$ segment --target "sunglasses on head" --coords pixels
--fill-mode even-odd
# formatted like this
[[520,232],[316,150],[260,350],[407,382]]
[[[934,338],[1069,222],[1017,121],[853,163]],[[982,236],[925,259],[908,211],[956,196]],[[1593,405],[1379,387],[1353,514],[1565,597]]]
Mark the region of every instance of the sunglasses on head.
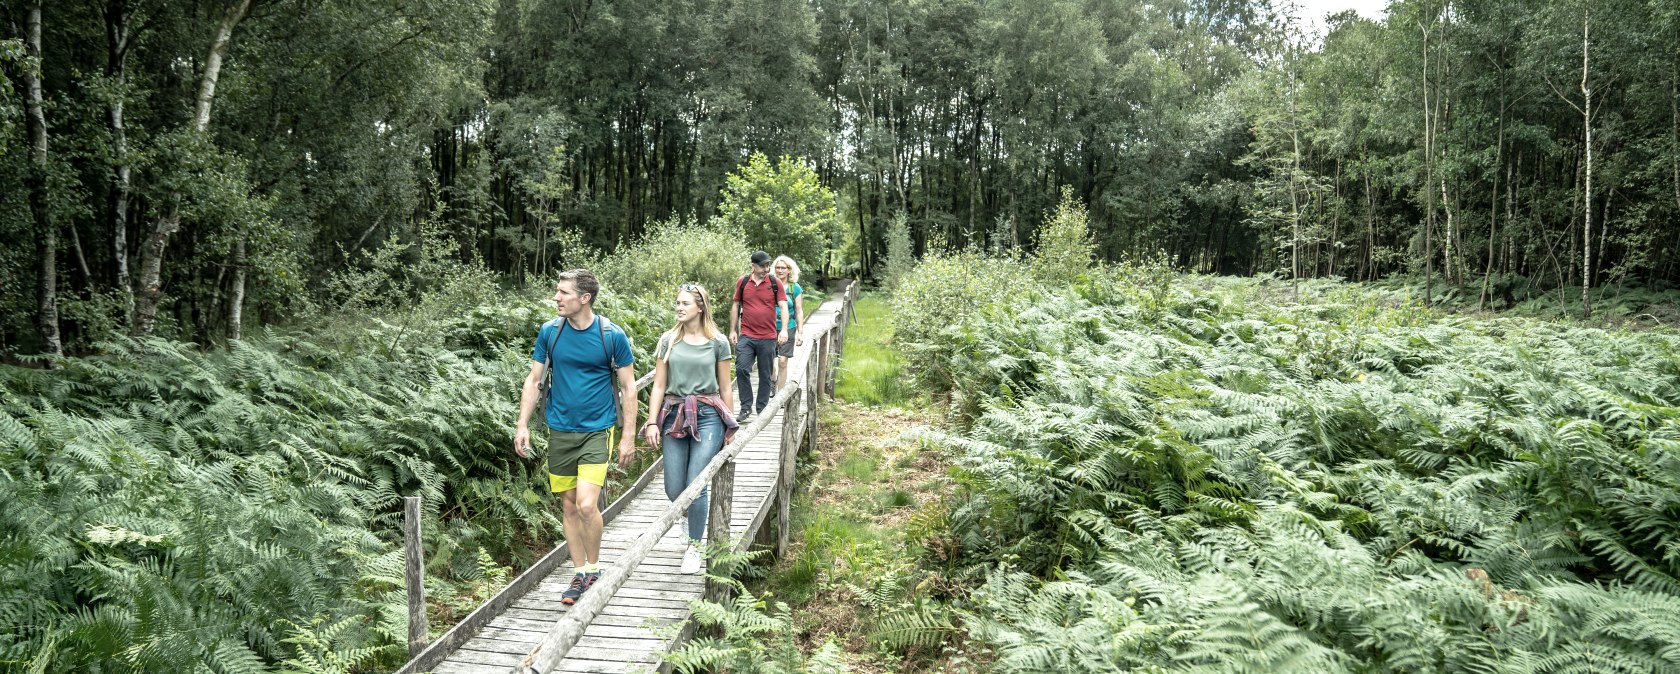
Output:
[[679,286],[679,291],[692,292],[696,292],[703,289],[700,285],[693,283],[684,283]]

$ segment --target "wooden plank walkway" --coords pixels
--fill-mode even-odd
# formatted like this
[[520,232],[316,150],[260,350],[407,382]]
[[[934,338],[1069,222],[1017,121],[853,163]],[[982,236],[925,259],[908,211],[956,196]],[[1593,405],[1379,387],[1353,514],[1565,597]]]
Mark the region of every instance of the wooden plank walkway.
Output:
[[[664,672],[659,655],[686,638],[685,623],[690,614],[690,601],[701,598],[706,584],[703,575],[683,575],[678,569],[686,542],[686,519],[669,528],[552,671],[566,674]],[[562,545],[404,666],[397,674],[505,674],[521,666],[570,608],[559,601],[573,574],[566,546]],[[777,497],[786,498],[790,490],[777,488],[783,471],[784,408],[778,408],[766,427],[748,441],[735,460],[729,531],[746,545],[759,536],[776,505]],[[606,511],[601,556],[603,567],[615,565],[672,504],[665,495],[657,464]],[[797,348],[789,368],[794,373],[820,371],[826,380],[829,368],[806,368],[812,353],[831,359],[838,350],[839,339],[818,339],[847,317],[855,289],[830,300],[806,319],[807,345]],[[805,434],[791,435],[796,444]]]

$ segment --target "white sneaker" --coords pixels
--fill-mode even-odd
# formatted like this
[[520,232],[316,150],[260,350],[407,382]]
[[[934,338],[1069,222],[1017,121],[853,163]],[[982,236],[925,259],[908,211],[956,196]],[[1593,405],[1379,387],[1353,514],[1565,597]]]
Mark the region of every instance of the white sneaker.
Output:
[[695,546],[691,545],[686,548],[680,567],[681,573],[691,575],[698,574],[702,568],[703,558]]

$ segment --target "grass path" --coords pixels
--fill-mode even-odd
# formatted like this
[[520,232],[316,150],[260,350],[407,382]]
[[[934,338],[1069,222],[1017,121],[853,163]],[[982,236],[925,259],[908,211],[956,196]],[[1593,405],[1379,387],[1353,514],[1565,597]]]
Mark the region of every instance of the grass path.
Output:
[[926,513],[943,513],[942,495],[951,489],[944,456],[902,437],[907,430],[937,422],[939,412],[924,400],[911,399],[902,382],[899,356],[892,348],[887,303],[878,296],[866,295],[857,304],[858,323],[849,332],[834,401],[823,410],[821,448],[801,461],[790,549],[753,588],[791,606],[792,631],[802,651],[810,654],[829,641],[837,644],[852,672],[976,671],[962,645],[947,636],[941,643],[889,649],[879,641],[882,619],[935,592],[927,586],[932,577],[917,568],[924,549]]

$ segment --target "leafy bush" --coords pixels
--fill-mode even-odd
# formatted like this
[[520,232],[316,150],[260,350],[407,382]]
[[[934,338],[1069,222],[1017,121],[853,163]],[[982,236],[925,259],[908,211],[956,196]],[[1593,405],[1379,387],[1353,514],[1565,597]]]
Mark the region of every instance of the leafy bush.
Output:
[[822,184],[815,171],[802,160],[783,156],[773,165],[763,153],[754,153],[738,171],[729,175],[720,207],[721,220],[728,226],[743,233],[747,244],[775,255],[788,255],[813,272],[819,270],[839,240],[840,222],[834,193]]
[[749,251],[743,243],[740,231],[730,225],[716,223],[703,227],[675,219],[651,226],[641,240],[597,261],[593,267],[602,282],[604,298],[634,308],[610,314],[618,321],[618,314],[662,316],[656,327],[649,325],[650,331],[636,333],[652,336],[669,328],[674,318],[671,307],[678,285],[687,282],[697,282],[707,289],[713,300],[712,312],[721,329],[726,329],[729,304],[736,280],[750,270]]
[[1084,204],[1074,197],[1071,187],[1064,186],[1055,213],[1043,223],[1037,233],[1038,247],[1032,263],[1032,271],[1046,283],[1055,285],[1072,282],[1089,269],[1094,260],[1095,248],[1089,229],[1089,216]]
[[931,391],[953,394],[958,415],[970,415],[976,411],[969,402],[968,392],[989,391],[997,382],[957,386],[958,380],[974,373],[985,377],[993,368],[966,369],[975,361],[988,361],[1005,354],[975,352],[969,348],[982,346],[979,340],[964,333],[968,326],[962,321],[975,311],[994,312],[999,319],[1031,306],[1045,293],[1030,272],[1019,263],[966,251],[953,254],[930,254],[900,281],[893,293],[892,331],[897,346],[903,350],[904,368],[915,385]]
[[900,280],[911,271],[915,264],[913,247],[906,215],[901,212],[894,215],[889,222],[886,234],[886,258],[882,276],[883,286],[889,290],[895,287]]
[[[936,326],[894,333],[927,375],[919,381],[972,413],[954,432],[925,434],[958,454],[950,526],[961,564],[994,571],[964,621],[973,636],[997,647],[999,671],[1522,671],[1676,671],[1680,663],[1672,635],[1680,634],[1680,340],[1671,334],[1613,332],[1513,319],[1470,321],[1366,296],[1353,286],[1309,285],[1321,300],[1277,306],[1264,282],[1187,278],[1169,282],[1149,264],[1092,270],[1071,288],[1054,292],[978,294],[977,276],[1020,274],[1005,261],[935,259],[923,264],[895,297],[899,315],[937,314]],[[935,309],[931,297],[973,297]]]

